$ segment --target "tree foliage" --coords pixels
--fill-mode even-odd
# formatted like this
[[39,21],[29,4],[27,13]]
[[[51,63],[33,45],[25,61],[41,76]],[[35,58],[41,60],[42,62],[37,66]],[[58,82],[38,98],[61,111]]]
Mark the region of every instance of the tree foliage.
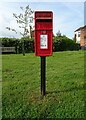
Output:
[[[13,17],[14,17],[17,23],[19,28],[22,29],[23,29],[21,33],[21,29],[19,32],[22,37],[25,37],[30,35],[27,34],[31,32],[30,31],[32,27],[31,23],[33,22],[33,15],[32,17],[33,12],[29,6],[29,5],[25,7],[26,8],[20,7],[20,8],[22,11],[23,12],[18,15],[15,13],[13,13]],[[9,30],[10,30],[16,33],[17,35],[18,31],[16,29],[8,27],[5,28]],[[30,36],[31,37],[31,34]]]
[[60,29],[56,34],[59,38],[61,35]]
[[[33,22],[33,18],[32,13],[33,15],[33,10],[31,9],[29,5],[28,4],[25,8],[21,7],[20,8],[22,11],[23,12],[18,15],[15,13],[13,13],[13,17],[14,17],[17,23],[19,28],[23,30],[21,30],[19,31],[20,35],[24,38],[28,36],[31,37],[32,37],[32,32],[31,34],[32,30],[32,26],[31,23]],[[5,28],[9,30],[10,30],[16,33],[17,35],[18,31],[16,29],[8,27]],[[22,41],[22,50],[24,56],[25,54],[24,45],[24,41]]]
[[77,43],[71,39],[70,39],[64,35],[62,36],[55,36],[53,39],[53,49],[54,53],[56,51],[61,51],[74,50],[79,50],[80,48],[80,44]]

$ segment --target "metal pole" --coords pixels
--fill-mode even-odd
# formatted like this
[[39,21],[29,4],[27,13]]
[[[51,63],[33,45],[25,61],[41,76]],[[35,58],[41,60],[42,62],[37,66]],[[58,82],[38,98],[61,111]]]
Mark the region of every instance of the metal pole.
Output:
[[45,56],[41,56],[41,95],[44,96],[45,95],[46,87],[45,83],[46,79],[46,73],[45,75],[46,71],[46,57]]

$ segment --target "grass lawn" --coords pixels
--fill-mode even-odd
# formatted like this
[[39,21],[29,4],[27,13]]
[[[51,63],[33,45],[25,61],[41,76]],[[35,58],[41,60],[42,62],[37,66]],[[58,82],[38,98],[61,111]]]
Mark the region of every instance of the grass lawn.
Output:
[[27,54],[24,56],[21,54],[2,55],[2,68],[3,66],[2,73],[2,86],[3,84],[2,91],[2,98],[3,110],[2,114],[3,118],[54,118],[84,118],[84,91],[83,87],[84,83],[84,52],[82,51],[68,51],[64,52],[59,52],[53,53],[53,57],[47,57],[46,60],[46,96],[42,99],[41,95],[40,94],[40,57],[35,57],[33,53]]

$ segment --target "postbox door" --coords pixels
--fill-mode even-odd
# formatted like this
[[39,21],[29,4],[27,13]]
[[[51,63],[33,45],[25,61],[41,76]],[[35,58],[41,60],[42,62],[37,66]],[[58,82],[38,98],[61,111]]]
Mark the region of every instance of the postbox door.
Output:
[[37,51],[36,49],[37,53],[35,53],[39,56],[42,55],[40,56],[44,55],[42,56],[48,55],[52,55],[52,38],[51,40],[52,36],[52,32],[50,31],[46,31],[44,34],[43,31],[36,31],[36,39],[37,37],[36,45]]

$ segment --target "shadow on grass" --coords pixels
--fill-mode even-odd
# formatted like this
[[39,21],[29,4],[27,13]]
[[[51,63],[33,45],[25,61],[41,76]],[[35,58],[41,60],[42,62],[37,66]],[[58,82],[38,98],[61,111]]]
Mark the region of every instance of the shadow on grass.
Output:
[[[55,97],[56,94],[62,93],[69,92],[76,92],[81,90],[82,92],[83,90],[83,98],[84,104],[85,104],[83,109],[84,111],[84,118],[81,120],[85,120],[83,119],[86,118],[86,91],[85,93],[86,88],[86,84],[84,84],[83,87],[79,86],[81,87],[76,87],[68,89],[61,90],[57,90],[53,91],[54,90],[50,91],[46,91],[46,95],[50,95],[50,97],[53,93]],[[84,97],[85,97],[85,98],[84,99]]]
[[59,91],[60,90],[56,91],[47,91],[46,94],[58,93],[63,92],[69,92],[81,90],[84,90],[84,87],[75,87],[73,88],[61,90]]

